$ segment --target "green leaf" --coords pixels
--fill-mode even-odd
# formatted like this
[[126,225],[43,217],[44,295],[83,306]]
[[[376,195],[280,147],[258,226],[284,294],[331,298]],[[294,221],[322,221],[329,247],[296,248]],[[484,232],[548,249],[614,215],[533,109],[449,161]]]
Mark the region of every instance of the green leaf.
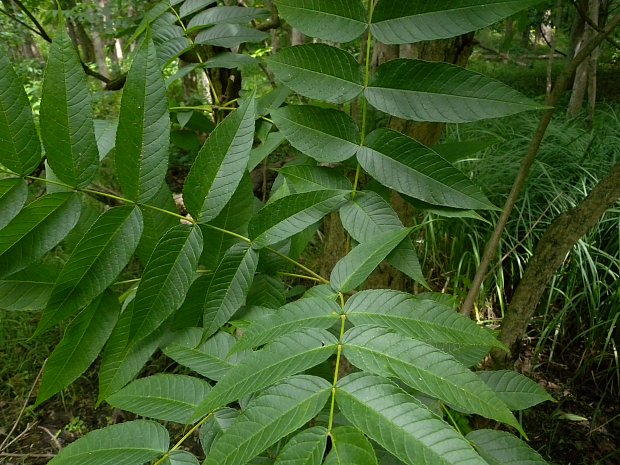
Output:
[[138,207],[127,206],[112,208],[102,214],[79,242],[58,276],[47,306],[37,328],[35,335],[39,335],[75,312],[105,290],[117,277],[129,261],[137,246],[142,232],[142,217]]
[[202,248],[202,237],[200,229],[196,226],[178,225],[168,231],[158,243],[149,261],[146,265],[135,296],[132,321],[130,325],[129,336],[132,341],[138,341],[146,337],[156,330],[183,303],[186,294],[193,280]]
[[[362,243],[370,240],[378,234],[389,231],[399,230],[404,227],[398,216],[391,206],[379,195],[371,191],[357,192],[355,197],[340,208],[340,218],[343,226],[355,241]],[[417,254],[411,238],[405,238],[386,259],[390,264],[411,278],[425,285],[426,283]]]
[[73,187],[86,187],[97,173],[99,157],[95,136],[89,87],[77,53],[61,19],[55,38],[51,45],[43,83],[40,110],[40,126],[41,136],[49,164],[58,178]]
[[367,324],[383,326],[399,333],[432,345],[453,356],[462,363],[470,366],[477,363],[494,347],[505,348],[491,332],[479,326],[469,318],[463,316],[449,307],[428,299],[418,298],[406,293],[389,290],[368,290],[357,293],[348,300],[345,306],[345,312],[349,320],[356,325],[363,325]]
[[363,91],[363,79],[360,65],[351,54],[338,48],[323,44],[307,44],[293,47],[284,48],[274,55],[265,59],[271,70],[280,81],[295,92],[309,98],[336,103],[343,103],[353,99]]
[[386,44],[407,44],[422,41],[428,41],[453,37],[486,27],[525,9],[540,3],[540,0],[453,0],[449,2],[430,2],[422,0],[409,0],[405,2],[392,2],[384,0],[378,3],[373,15],[371,27],[372,34],[380,41]]
[[259,272],[255,277],[246,300],[254,305],[269,308],[276,309],[284,305],[286,301],[286,289],[284,284],[280,278],[276,276],[270,276]]
[[284,142],[285,138],[281,131],[269,133],[266,140],[251,150],[250,157],[248,164],[248,170],[252,171],[271,154]]
[[326,215],[340,207],[345,201],[346,191],[325,190],[289,195],[265,206],[251,219],[249,226],[249,233],[254,248],[261,248],[278,242],[297,234],[321,219]]
[[69,385],[85,372],[98,356],[117,322],[121,310],[117,298],[109,293],[105,293],[84,309],[71,323],[67,329],[63,338],[51,354],[45,365],[35,407],[40,404]]
[[3,179],[0,179],[0,230],[6,226],[21,211],[25,204],[28,196],[28,190],[26,182],[19,178],[7,178]]
[[202,417],[212,411],[244,396],[258,391],[286,377],[298,373],[315,366],[326,360],[335,352],[338,342],[332,334],[324,330],[314,329],[305,329],[282,337],[267,345],[261,350],[255,352],[230,370],[215,386],[199,407],[194,418]]
[[328,329],[340,320],[340,307],[336,302],[322,298],[308,298],[292,302],[280,308],[274,313],[253,321],[234,348],[235,352],[241,350],[256,347],[267,343],[279,337],[304,328],[311,328]]
[[147,339],[134,343],[129,342],[129,328],[132,320],[133,308],[132,300],[122,314],[103,352],[99,374],[99,389],[98,404],[121,389],[136,376],[145,364],[157,349],[165,333],[165,327],[161,327]]
[[213,444],[236,420],[240,416],[240,411],[232,408],[224,408],[214,412],[212,415],[211,414],[200,429],[200,442],[204,452],[208,455]]
[[358,245],[344,257],[337,262],[332,271],[330,277],[330,282],[333,288],[340,292],[348,292],[354,289],[363,283],[366,279],[376,268],[411,232],[411,228],[401,228],[400,230],[381,232],[371,239]]
[[189,452],[181,450],[174,450],[170,454],[163,463],[163,465],[200,465],[199,461],[194,455]]
[[227,48],[233,48],[238,46],[243,43],[250,42],[261,42],[269,37],[268,33],[249,27],[237,24],[229,24],[221,23],[201,31],[196,35],[195,44],[204,44]]
[[[143,232],[136,250],[136,254],[142,263],[147,263],[153,252],[157,244],[167,231],[173,227],[179,224],[178,218],[169,215],[145,205],[140,206],[143,218]],[[146,205],[155,206],[173,212],[178,210],[168,185],[164,182],[160,187],[159,192]]]
[[337,427],[332,430],[330,435],[332,447],[329,454],[324,462],[324,465],[348,465],[352,464],[359,465],[378,465],[377,459],[372,445],[364,435],[358,429],[348,426]]
[[252,145],[254,132],[254,98],[253,94],[236,110],[223,120],[210,135],[200,151],[186,179],[183,191],[183,196],[187,209],[193,217],[202,223],[212,220],[221,212],[233,195],[243,176],[247,166]]
[[341,190],[348,191],[352,190],[352,183],[343,175],[334,171],[334,169],[325,167],[301,165],[290,165],[282,168],[279,171],[285,178],[290,188],[296,193],[324,190]]
[[208,69],[213,68],[221,68],[232,69],[237,68],[242,69],[249,66],[257,65],[257,60],[253,57],[249,55],[238,53],[222,52],[209,59],[201,66]]
[[37,263],[0,281],[0,309],[13,311],[28,310],[39,310],[44,308],[47,302],[57,276],[58,270],[52,266]]
[[356,152],[358,147],[359,133],[357,126],[353,119],[345,113],[338,110],[307,105],[288,105],[271,111],[271,115],[276,125],[285,136],[292,146],[319,162],[328,163],[340,162],[353,156]]
[[94,128],[100,161],[104,159],[115,147],[116,141],[116,135],[118,124],[118,119],[111,120],[103,119],[94,119]]
[[151,35],[148,31],[135,57],[128,73],[122,96],[116,139],[115,161],[118,180],[125,198],[142,203],[148,202],[158,193],[164,181],[168,165],[170,133],[170,121],[165,86],[154,43],[151,39]]
[[216,6],[205,10],[194,16],[187,25],[187,31],[191,32],[211,26],[224,23],[229,24],[241,24],[248,23],[257,19],[267,19],[270,15],[269,10],[262,8],[231,6]]
[[434,152],[408,136],[386,129],[377,129],[368,136],[365,146],[359,148],[357,156],[360,165],[372,176],[382,184],[404,194],[433,204],[465,209],[491,209],[495,208],[473,183],[462,173]]
[[275,461],[275,465],[320,465],[323,459],[326,447],[328,433],[327,429],[321,426],[315,426],[302,431],[293,436],[282,449]]
[[483,429],[475,431],[469,433],[466,438],[472,442],[484,460],[490,465],[548,465],[548,462],[543,459],[536,451],[532,449],[523,441],[509,433],[501,431]]
[[487,465],[464,438],[452,428],[391,382],[381,377],[364,373],[353,373],[338,381],[336,400],[340,410],[350,422],[383,447],[408,465],[419,465],[421,457],[427,465]]
[[178,363],[212,380],[221,380],[230,369],[248,356],[249,351],[239,351],[230,353],[237,340],[227,332],[221,331],[215,334],[207,340],[201,343],[204,331],[200,328],[186,328],[174,333],[172,340],[161,349],[164,354]]
[[0,164],[17,174],[22,175],[30,174],[39,165],[41,158],[41,146],[37,131],[34,124],[33,116],[28,97],[20,80],[13,68],[4,48],[0,46]]
[[496,80],[451,64],[409,59],[397,59],[385,63],[379,67],[375,76],[369,87],[365,91],[365,96],[372,106],[393,116],[409,120],[460,123],[511,115],[516,113],[545,108],[508,86]]
[[258,263],[258,253],[246,243],[238,243],[231,247],[215,270],[209,283],[204,306],[204,319],[205,335],[209,336],[214,333],[233,316],[235,312],[245,304],[247,294],[252,283]]
[[245,463],[285,436],[296,430],[310,420],[323,408],[331,393],[331,384],[322,378],[305,375],[299,375],[288,379],[267,389],[256,398],[252,400],[239,418],[214,444],[204,465],[233,465]]
[[489,387],[472,372],[449,355],[428,344],[394,333],[384,328],[366,325],[353,327],[345,334],[343,353],[351,363],[361,369],[386,377],[397,377],[411,387],[433,397],[448,403],[468,413],[473,413],[505,423],[522,431],[521,427],[510,411]]
[[205,381],[194,377],[175,374],[165,374],[161,373],[134,381],[118,392],[106,399],[111,406],[142,416],[159,420],[187,424],[197,406],[208,393],[212,387]]
[[80,216],[80,204],[79,197],[73,193],[56,193],[43,196],[28,205],[6,226],[1,230],[0,239],[0,278],[7,276],[24,268],[40,258],[58,244],[75,226]]
[[511,410],[523,410],[546,401],[554,401],[554,399],[538,384],[529,378],[517,372],[504,370],[498,371],[480,371],[476,373],[496,394],[508,407]]
[[169,435],[166,429],[156,422],[143,420],[136,420],[106,427],[102,429],[93,431],[62,449],[56,457],[50,461],[48,465],[102,465],[106,464],[125,465],[140,465],[153,460],[167,452],[169,445]]
[[181,6],[179,10],[179,15],[182,19],[192,14],[200,11],[210,5],[217,2],[215,0],[185,0]]
[[279,14],[294,28],[312,37],[335,42],[350,42],[361,36],[366,31],[368,20],[364,6],[360,0],[278,0],[277,5]]
[[166,66],[173,60],[192,48],[193,44],[186,35],[183,28],[178,23],[178,17],[169,10],[153,22],[149,30],[152,34],[152,40],[155,45],[162,70]]
[[128,41],[128,45],[129,44],[133,43],[138,37],[144,33],[151,24],[158,18],[169,11],[173,1],[163,0],[154,5],[154,6],[145,13],[141,21],[136,29],[134,33]]

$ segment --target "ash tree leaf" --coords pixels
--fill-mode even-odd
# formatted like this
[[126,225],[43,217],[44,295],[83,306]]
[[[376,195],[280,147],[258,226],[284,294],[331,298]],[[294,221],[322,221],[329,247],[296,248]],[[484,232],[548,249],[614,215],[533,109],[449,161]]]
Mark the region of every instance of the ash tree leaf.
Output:
[[330,434],[331,440],[331,449],[327,457],[324,462],[324,465],[348,465],[352,464],[361,465],[378,465],[377,458],[373,447],[364,434],[354,427],[348,426],[341,426],[333,429]]
[[192,43],[186,35],[182,27],[177,23],[178,17],[169,10],[154,21],[149,31],[152,35],[152,39],[157,51],[157,57],[159,58],[161,70],[173,60],[192,48]]
[[531,448],[523,441],[508,432],[484,429],[470,432],[466,437],[473,445],[488,465],[550,465],[536,451]]
[[319,377],[304,375],[297,375],[289,378],[274,386],[267,389],[250,402],[236,422],[231,425],[213,445],[204,465],[233,465],[245,463],[282,438],[295,431],[313,418],[325,405],[331,393],[331,386],[329,382]]
[[352,191],[352,184],[344,175],[336,172],[331,168],[317,166],[297,165],[290,165],[282,168],[279,171],[285,178],[289,187],[296,193],[326,190],[337,190]]
[[179,17],[184,18],[200,11],[216,2],[216,0],[185,0],[181,6],[179,10]]
[[258,265],[258,253],[246,243],[238,243],[231,247],[215,270],[209,283],[204,306],[204,317],[205,337],[213,334],[234,315],[236,311],[244,305]]
[[366,279],[376,268],[411,232],[411,228],[401,228],[401,230],[382,232],[371,239],[358,245],[344,257],[338,261],[334,267],[330,276],[330,282],[333,288],[340,292],[348,292],[354,289],[363,283]]
[[94,128],[100,161],[104,159],[115,147],[116,141],[116,133],[118,125],[118,119],[109,120],[107,119],[94,119]]
[[511,115],[516,113],[545,108],[508,86],[496,80],[451,64],[410,59],[397,59],[384,63],[379,67],[373,80],[365,90],[365,95],[369,103],[376,108],[393,116],[409,120],[454,123],[469,122]]
[[254,115],[255,111],[254,97],[252,93],[240,107],[222,121],[211,134],[201,149],[186,179],[183,191],[183,197],[188,211],[199,223],[205,223],[217,217],[232,197],[246,170],[253,141],[255,124]]
[[272,309],[278,309],[286,303],[286,287],[280,278],[261,273],[257,273],[250,289],[246,300],[256,306],[260,306]]
[[86,78],[77,53],[70,38],[65,29],[64,22],[61,17],[56,35],[51,45],[43,82],[40,110],[40,131],[48,163],[60,180],[73,187],[86,187],[97,173],[99,157],[95,135],[91,104],[91,97]]
[[90,432],[83,437],[70,444],[61,450],[57,456],[50,461],[48,465],[102,465],[106,464],[125,465],[140,465],[151,461],[167,452],[170,443],[168,431],[156,422],[144,420],[136,420],[110,426]]
[[437,417],[412,397],[388,380],[379,376],[363,373],[353,373],[338,381],[336,396],[336,401],[340,410],[350,422],[396,457],[409,465],[418,465],[422,456],[425,464],[432,465],[487,465],[485,461],[477,454],[467,440],[446,423]]
[[473,183],[462,173],[430,149],[409,137],[389,129],[377,129],[368,136],[365,146],[359,148],[357,157],[361,166],[380,183],[401,193],[433,204],[465,209],[496,209]]
[[27,95],[21,82],[14,70],[4,48],[0,46],[0,163],[13,172],[20,175],[27,175],[34,171],[40,163],[41,157],[41,147],[39,137],[34,124],[33,115]]
[[141,212],[137,206],[115,207],[103,213],[84,235],[63,267],[57,279],[46,308],[37,328],[35,335],[39,335],[75,312],[104,291],[117,277],[129,261],[137,246],[143,229]]
[[0,278],[5,277],[26,267],[40,258],[58,244],[73,228],[79,220],[81,207],[79,197],[74,193],[54,193],[39,198],[28,205],[6,226],[1,230],[0,239]]
[[165,179],[169,157],[170,121],[165,86],[155,46],[148,31],[129,70],[123,91],[116,137],[115,164],[118,181],[126,198],[141,203],[148,202],[158,193]]
[[421,0],[409,0],[405,2],[380,1],[374,11],[371,26],[371,33],[381,42],[388,44],[406,44],[418,42],[449,38],[487,27],[522,10],[540,3],[540,0],[454,0],[447,2],[436,1],[432,2]]
[[181,450],[175,450],[169,454],[169,455],[163,463],[163,465],[200,465],[199,460],[191,453],[187,451]]
[[193,280],[203,246],[201,231],[197,226],[178,225],[169,230],[158,243],[146,265],[135,295],[132,320],[130,325],[129,336],[131,341],[138,341],[150,335],[180,307]]
[[392,330],[403,335],[428,343],[451,355],[467,366],[475,365],[493,348],[505,348],[491,332],[479,326],[469,318],[465,317],[447,306],[431,300],[415,297],[407,293],[390,290],[365,290],[354,295],[346,302],[345,309],[348,318],[354,325],[378,325]]
[[338,110],[307,105],[291,105],[270,111],[272,118],[278,128],[292,145],[303,153],[322,163],[333,163],[343,161],[353,156],[358,149],[359,132],[356,124],[350,116],[343,112]]
[[366,31],[368,20],[365,8],[360,0],[278,0],[277,5],[279,13],[291,26],[309,36],[340,43],[353,41],[359,37]]
[[237,24],[231,24],[221,23],[203,30],[196,35],[195,44],[204,44],[227,48],[233,48],[238,46],[243,43],[250,42],[260,42],[268,38],[269,34],[263,31]]
[[4,179],[0,179],[0,230],[6,226],[21,211],[25,204],[28,196],[28,189],[25,180],[18,178],[6,178]]
[[249,351],[239,351],[234,354],[230,352],[237,340],[230,334],[223,331],[218,332],[202,343],[203,330],[199,328],[186,328],[175,333],[171,341],[161,349],[163,353],[180,364],[208,378],[216,381],[222,379],[229,370],[249,355]]
[[58,272],[56,268],[52,266],[37,263],[27,268],[8,277],[0,280],[0,309],[12,311],[31,310],[40,310],[44,308],[48,300]]
[[396,377],[411,387],[433,397],[448,403],[468,413],[474,413],[512,426],[522,431],[521,426],[506,406],[486,384],[472,372],[449,355],[426,343],[394,333],[387,329],[379,327],[362,325],[352,328],[345,334],[343,353],[352,364],[363,370],[385,377]]
[[338,48],[323,44],[306,44],[298,46],[283,48],[275,54],[265,59],[270,69],[278,80],[297,93],[309,98],[334,103],[343,103],[353,99],[364,89],[361,68],[356,59],[349,53]]
[[302,231],[320,220],[329,213],[339,208],[346,200],[347,191],[335,190],[323,190],[289,195],[264,206],[249,222],[249,233],[254,248],[262,248],[281,241]]
[[262,8],[231,6],[217,6],[203,10],[195,15],[189,22],[187,26],[187,31],[191,32],[211,26],[223,23],[230,24],[241,24],[248,23],[257,19],[265,19],[269,18],[270,14],[269,10]]
[[205,422],[201,428],[199,437],[202,448],[206,455],[208,455],[213,444],[237,419],[240,415],[240,411],[232,408],[224,408],[214,412]]
[[496,394],[508,407],[511,410],[523,410],[546,401],[555,401],[541,386],[529,378],[519,373],[507,370],[500,370],[498,371],[480,371],[476,373]]
[[283,134],[279,131],[268,133],[266,140],[252,149],[248,165],[248,172],[253,170],[270,155],[284,142],[285,138]]
[[318,365],[329,358],[335,351],[338,343],[337,339],[330,333],[324,330],[314,329],[304,329],[284,336],[274,341],[247,357],[234,367],[217,383],[198,408],[194,419],[200,418],[218,408],[249,394],[256,392],[282,379]]
[[326,428],[321,426],[314,426],[298,433],[289,440],[276,458],[275,465],[321,465],[327,444],[328,432]]
[[187,424],[197,406],[212,388],[206,381],[190,376],[160,373],[155,375],[135,380],[121,390],[106,399],[111,406],[142,416],[158,420]]
[[119,303],[116,297],[109,293],[104,293],[85,308],[71,323],[67,329],[63,338],[49,357],[45,365],[35,406],[39,405],[69,385],[85,372],[95,360],[104,346],[117,322],[120,311]]
[[[353,239],[361,243],[369,240],[383,232],[399,230],[404,227],[397,214],[389,204],[379,195],[371,191],[357,192],[355,197],[340,208],[340,218],[343,226]],[[425,285],[426,283],[415,247],[411,238],[405,238],[386,259],[390,264],[411,278]]]
[[234,348],[234,352],[263,345],[279,337],[304,328],[311,328],[328,329],[340,320],[340,306],[334,301],[323,298],[308,298],[292,302],[281,307],[274,313],[253,321]]

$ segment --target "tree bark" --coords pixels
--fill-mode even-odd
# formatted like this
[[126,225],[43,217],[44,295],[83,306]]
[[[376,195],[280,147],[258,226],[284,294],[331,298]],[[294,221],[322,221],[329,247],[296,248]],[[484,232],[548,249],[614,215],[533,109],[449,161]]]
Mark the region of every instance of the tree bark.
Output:
[[561,266],[578,240],[585,235],[620,198],[620,162],[613,166],[608,175],[599,182],[588,196],[576,207],[564,213],[554,220],[539,242],[513,297],[502,323],[501,340],[511,351],[508,353],[498,350],[492,352],[493,361],[499,366],[505,366],[518,352],[518,343],[525,333],[529,321],[533,315],[549,281]]

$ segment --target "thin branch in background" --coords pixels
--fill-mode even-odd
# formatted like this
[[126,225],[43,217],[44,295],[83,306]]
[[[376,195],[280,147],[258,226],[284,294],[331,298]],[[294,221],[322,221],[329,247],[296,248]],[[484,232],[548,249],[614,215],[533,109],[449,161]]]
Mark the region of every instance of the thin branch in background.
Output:
[[[594,30],[600,33],[605,32],[600,26],[593,22],[589,16],[583,10],[577,1],[572,1],[573,5],[576,9],[581,18]],[[605,40],[614,47],[620,51],[620,43],[613,38],[608,36]]]
[[36,18],[20,0],[12,0],[32,22],[38,30],[41,37],[45,40],[51,44],[52,40],[43,27]]
[[21,20],[15,16],[11,13],[1,8],[0,7],[0,12],[29,30],[34,33],[40,36],[40,32],[36,29]]

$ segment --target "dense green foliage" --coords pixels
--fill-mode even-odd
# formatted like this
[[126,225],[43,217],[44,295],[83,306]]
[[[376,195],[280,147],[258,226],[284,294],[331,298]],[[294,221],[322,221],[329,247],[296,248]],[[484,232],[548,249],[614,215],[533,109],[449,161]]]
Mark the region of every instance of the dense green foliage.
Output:
[[[41,404],[73,382],[101,354],[98,400],[148,418],[96,430],[62,450],[51,464],[197,463],[198,459],[177,449],[198,428],[207,465],[278,464],[545,464],[544,460],[516,437],[490,429],[464,434],[451,424],[451,412],[480,415],[525,434],[513,413],[551,398],[531,380],[512,372],[477,374],[470,369],[500,344],[492,333],[453,311],[440,296],[429,293],[416,296],[388,289],[362,290],[368,277],[384,261],[425,285],[409,229],[380,194],[389,189],[450,213],[496,208],[469,178],[436,152],[404,134],[385,128],[369,129],[368,106],[403,119],[459,123],[497,117],[540,108],[538,104],[497,81],[453,65],[401,58],[384,64],[371,76],[369,58],[374,39],[392,45],[456,35],[483,27],[536,3],[532,0],[436,2],[400,2],[385,0],[366,6],[359,0],[326,1],[282,0],[281,15],[306,34],[331,41],[356,40],[365,33],[363,67],[349,50],[320,42],[285,48],[264,60],[279,82],[297,94],[303,104],[283,105],[282,86],[259,98],[254,89],[244,89],[237,106],[229,104],[217,109],[228,113],[208,135],[182,187],[187,217],[174,211],[166,181],[170,133],[166,83],[162,70],[167,63],[198,44],[227,47],[264,39],[264,32],[245,25],[269,13],[259,8],[211,6],[215,1],[162,1],[148,13],[132,39],[138,41],[123,92],[113,152],[119,194],[93,188],[103,153],[97,142],[105,125],[93,120],[89,89],[61,17],[52,45],[45,74],[39,124],[47,166],[45,180],[53,190],[28,204],[24,180],[41,180],[34,172],[41,159],[38,134],[26,95],[6,56],[0,56],[0,140],[0,161],[6,174],[0,185],[4,227],[0,231],[0,277],[45,300],[36,337],[72,316],[73,320],[47,363],[36,404]],[[248,170],[258,165],[271,150],[253,151],[254,138],[269,141],[257,128],[264,125],[304,154],[282,171],[269,200],[262,206],[250,193]],[[352,242],[327,278],[303,265],[298,258],[323,217],[337,211]],[[88,195],[112,202],[81,235],[63,266],[49,282],[36,280],[39,261],[68,235],[87,208]],[[134,379],[158,349],[195,375],[160,374]],[[140,280],[119,297],[115,292],[118,277],[136,254],[144,265]],[[316,284],[296,299],[287,299],[281,277],[286,274]],[[188,424],[189,434],[171,447],[168,431],[155,420]],[[338,105],[360,99],[361,126]],[[378,193],[361,185],[361,172],[384,187]],[[243,61],[228,54],[211,59],[222,66]],[[177,22],[192,15],[186,28]]]

